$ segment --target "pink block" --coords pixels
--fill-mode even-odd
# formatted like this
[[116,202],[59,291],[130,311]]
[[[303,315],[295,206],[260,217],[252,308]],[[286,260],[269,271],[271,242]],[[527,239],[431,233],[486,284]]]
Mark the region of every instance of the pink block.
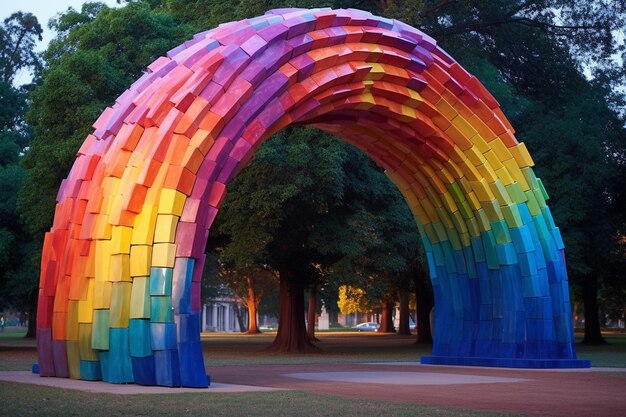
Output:
[[235,144],[229,155],[233,159],[236,161],[241,161],[250,151],[252,147],[248,142],[241,138],[235,143]]
[[184,222],[195,222],[197,217],[198,211],[201,203],[201,199],[191,197],[186,199],[182,214],[180,219],[181,223]]
[[191,257],[194,250],[194,246],[202,243],[195,237],[197,236],[198,224],[194,223],[182,222],[182,221],[178,223],[176,231],[176,257]]

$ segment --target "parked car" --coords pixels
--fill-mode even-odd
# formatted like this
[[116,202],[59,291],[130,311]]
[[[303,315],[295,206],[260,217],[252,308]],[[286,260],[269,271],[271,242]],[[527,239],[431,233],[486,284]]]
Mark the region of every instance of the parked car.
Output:
[[363,331],[378,331],[378,330],[380,326],[378,323],[372,322],[364,322],[352,327],[354,329],[355,329],[360,332]]

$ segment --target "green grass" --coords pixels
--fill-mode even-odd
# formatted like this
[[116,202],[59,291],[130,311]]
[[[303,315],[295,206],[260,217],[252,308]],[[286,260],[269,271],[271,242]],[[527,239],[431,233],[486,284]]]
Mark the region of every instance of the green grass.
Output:
[[200,394],[187,393],[151,395],[122,395],[98,394],[16,383],[0,382],[0,409],[3,416],[82,416],[87,415],[91,417],[106,416],[261,416],[287,416],[291,417],[306,416],[373,416],[442,416],[449,417],[472,416],[511,416],[514,414],[501,414],[444,407],[436,407],[377,400],[357,399],[295,391],[283,391],[256,393]]
[[[578,358],[591,360],[592,366],[597,367],[621,367],[626,368],[626,334],[619,333],[613,334],[604,334],[604,338],[608,343],[608,345],[585,345],[578,343],[576,345],[576,350]],[[580,342],[582,336],[577,336],[577,341]]]

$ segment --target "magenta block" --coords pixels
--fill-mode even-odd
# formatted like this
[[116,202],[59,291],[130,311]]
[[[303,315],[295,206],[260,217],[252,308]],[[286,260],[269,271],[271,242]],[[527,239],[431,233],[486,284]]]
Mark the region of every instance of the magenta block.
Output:
[[196,258],[194,265],[192,278],[192,282],[201,282],[202,279],[202,275],[206,259],[206,255],[207,254],[203,253],[200,257]]
[[241,138],[235,143],[235,145],[228,156],[237,162],[242,160],[251,150],[252,146],[248,142]]
[[[240,168],[239,161],[232,158],[228,157],[217,178],[217,182],[225,184],[239,172]],[[239,140],[247,144],[244,139]]]
[[202,91],[199,95],[201,97],[209,102],[209,104],[214,104],[224,93],[223,86],[215,82],[211,81]]
[[201,308],[201,282],[192,282],[191,301],[191,312],[200,312]]

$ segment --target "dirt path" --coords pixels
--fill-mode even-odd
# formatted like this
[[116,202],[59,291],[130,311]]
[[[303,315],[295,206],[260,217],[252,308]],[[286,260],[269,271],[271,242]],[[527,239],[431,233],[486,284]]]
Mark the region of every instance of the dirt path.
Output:
[[[208,369],[213,381],[224,383],[256,385],[354,397],[376,399],[494,411],[519,413],[531,416],[626,416],[626,375],[622,373],[595,371],[538,371],[484,368],[425,366],[413,364],[396,365],[386,364],[359,364],[337,363],[335,364],[293,365],[224,366]],[[499,382],[477,382],[473,377],[495,377]],[[399,384],[388,383],[397,374]],[[293,377],[288,374],[315,374]],[[380,383],[383,378],[387,383]]]

